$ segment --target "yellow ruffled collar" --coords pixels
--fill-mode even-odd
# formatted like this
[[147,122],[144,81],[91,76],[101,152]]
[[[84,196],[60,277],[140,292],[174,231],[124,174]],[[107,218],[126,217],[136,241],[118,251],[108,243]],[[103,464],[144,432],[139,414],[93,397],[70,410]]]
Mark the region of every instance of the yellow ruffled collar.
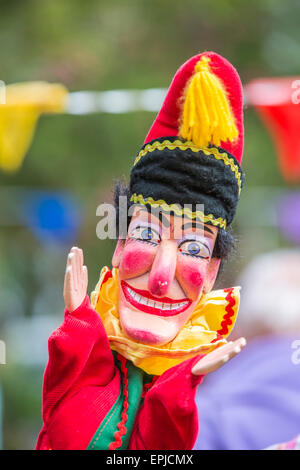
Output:
[[100,315],[107,333],[111,348],[133,362],[133,364],[151,375],[160,375],[166,370],[185,360],[200,354],[205,354],[225,343],[226,339],[233,327],[237,316],[240,298],[239,287],[213,291],[202,296],[192,315],[177,335],[170,343],[160,346],[154,346],[135,341],[128,337],[122,330],[119,318],[118,307],[118,269],[110,270],[106,265],[101,272],[99,281],[91,296],[91,304]]

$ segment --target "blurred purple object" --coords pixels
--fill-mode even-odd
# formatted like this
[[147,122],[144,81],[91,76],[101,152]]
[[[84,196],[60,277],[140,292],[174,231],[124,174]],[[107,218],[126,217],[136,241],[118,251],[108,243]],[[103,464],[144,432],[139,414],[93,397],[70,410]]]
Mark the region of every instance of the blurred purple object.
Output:
[[300,244],[300,191],[292,191],[281,196],[278,200],[276,206],[277,219],[278,227],[283,236],[288,240],[292,242],[297,245]]
[[256,450],[263,449],[275,443],[289,441],[300,433],[300,364],[296,364],[292,359],[293,352],[292,345],[294,341],[300,339],[300,334],[294,337],[286,336],[274,336],[262,337],[249,343],[239,356],[233,359],[217,371],[207,376],[197,390],[196,401],[198,409],[199,423],[199,433],[194,449],[205,450]]

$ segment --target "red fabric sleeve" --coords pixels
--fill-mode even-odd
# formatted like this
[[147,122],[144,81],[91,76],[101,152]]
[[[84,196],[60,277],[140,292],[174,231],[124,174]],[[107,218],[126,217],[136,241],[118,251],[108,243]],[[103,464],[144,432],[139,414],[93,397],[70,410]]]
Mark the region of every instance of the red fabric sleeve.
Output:
[[129,449],[146,450],[187,450],[192,449],[196,440],[198,432],[198,415],[195,400],[195,395],[197,386],[202,380],[204,376],[196,376],[192,375],[191,370],[193,366],[202,356],[197,356],[182,363],[168,370],[159,377],[153,386],[147,393],[143,404],[138,413],[129,444]]
[[108,339],[100,317],[90,305],[88,295],[83,302],[74,312],[69,313],[66,309],[64,323],[49,337],[49,361],[45,372],[43,390],[43,415],[44,425],[39,437],[37,445],[37,449],[85,449],[105,416],[112,406],[118,396],[120,389],[120,376],[114,362]]

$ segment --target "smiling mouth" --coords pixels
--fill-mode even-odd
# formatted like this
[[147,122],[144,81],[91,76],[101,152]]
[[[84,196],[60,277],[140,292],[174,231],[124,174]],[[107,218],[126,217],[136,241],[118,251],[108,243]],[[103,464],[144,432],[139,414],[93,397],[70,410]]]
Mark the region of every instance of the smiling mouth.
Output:
[[150,314],[167,317],[176,315],[182,312],[187,309],[190,305],[192,301],[186,298],[177,300],[171,299],[166,297],[158,299],[153,296],[147,291],[134,288],[128,285],[125,281],[121,281],[121,284],[123,292],[127,301],[139,310]]

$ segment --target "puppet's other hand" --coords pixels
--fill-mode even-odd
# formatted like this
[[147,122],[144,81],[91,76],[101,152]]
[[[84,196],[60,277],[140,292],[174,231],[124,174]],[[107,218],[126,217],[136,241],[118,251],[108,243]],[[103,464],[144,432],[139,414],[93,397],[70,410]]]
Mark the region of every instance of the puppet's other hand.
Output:
[[218,369],[231,359],[237,355],[243,349],[246,344],[246,340],[243,337],[233,342],[230,342],[208,354],[202,358],[193,366],[192,370],[192,374],[197,375],[201,375],[209,373],[214,371]]
[[81,304],[85,297],[87,292],[88,278],[87,267],[83,265],[83,253],[81,249],[77,247],[73,247],[70,252],[68,256],[65,275],[64,286],[64,296],[65,304],[67,309],[70,313],[77,309]]

